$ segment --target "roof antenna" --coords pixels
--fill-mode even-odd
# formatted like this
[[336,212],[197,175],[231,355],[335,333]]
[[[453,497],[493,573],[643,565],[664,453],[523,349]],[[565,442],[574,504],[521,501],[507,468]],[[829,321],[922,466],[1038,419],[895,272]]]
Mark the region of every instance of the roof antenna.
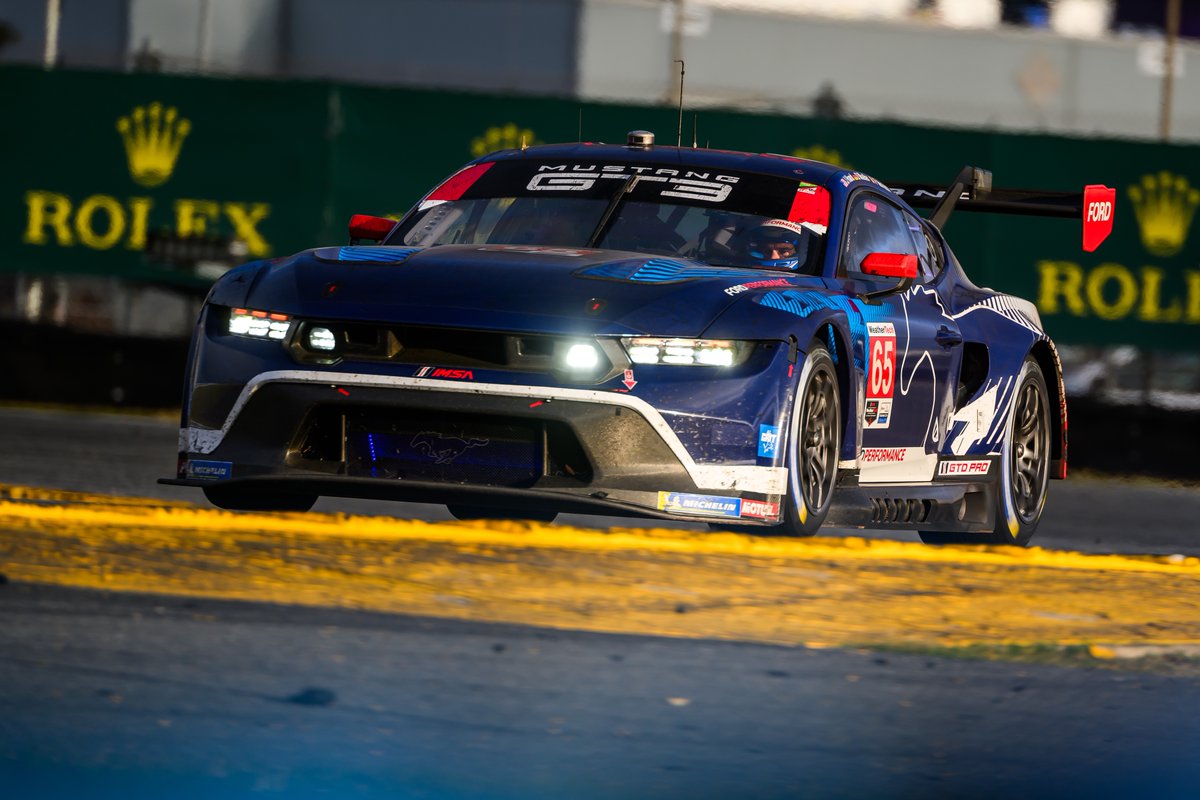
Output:
[[694,112],[693,119],[693,133],[692,148],[695,149],[697,148],[697,138],[698,116],[698,112]]
[[520,150],[524,152],[527,148],[526,140],[526,136],[522,133],[520,144]]
[[685,62],[680,59],[676,59],[672,63],[680,63],[680,69],[679,111],[678,122],[677,147],[681,147],[682,137],[683,101],[683,90],[685,70]]

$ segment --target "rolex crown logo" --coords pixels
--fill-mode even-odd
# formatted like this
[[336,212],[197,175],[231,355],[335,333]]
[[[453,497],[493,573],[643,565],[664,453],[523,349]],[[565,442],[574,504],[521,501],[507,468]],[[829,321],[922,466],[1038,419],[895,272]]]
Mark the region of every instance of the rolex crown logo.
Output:
[[1176,255],[1183,249],[1195,211],[1200,202],[1200,190],[1191,188],[1186,177],[1173,174],[1167,171],[1162,171],[1156,175],[1152,174],[1143,176],[1140,184],[1129,187],[1128,192],[1133,204],[1143,244],[1150,253],[1160,257]]
[[473,139],[471,145],[471,152],[474,157],[480,157],[499,150],[522,148],[542,143],[537,141],[535,133],[531,130],[510,122],[502,126],[494,126],[487,129],[483,135]]
[[130,174],[137,183],[146,187],[154,187],[165,183],[171,176],[183,142],[190,130],[191,124],[189,120],[178,117],[177,109],[173,107],[164,109],[161,103],[153,102],[147,107],[136,106],[129,117],[120,117],[115,125],[124,142]]

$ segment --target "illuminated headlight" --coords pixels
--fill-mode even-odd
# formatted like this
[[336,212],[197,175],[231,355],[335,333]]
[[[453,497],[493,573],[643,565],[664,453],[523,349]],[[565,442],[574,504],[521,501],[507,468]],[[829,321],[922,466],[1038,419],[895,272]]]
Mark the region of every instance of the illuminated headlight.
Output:
[[285,314],[239,308],[232,308],[230,312],[228,332],[232,334],[271,339],[282,340],[286,338],[290,329],[291,323],[290,317]]
[[630,361],[637,364],[690,365],[731,367],[744,361],[751,349],[750,343],[742,341],[721,340],[674,339],[640,337],[622,340]]
[[569,368],[579,370],[587,370],[594,369],[600,362],[600,355],[596,347],[590,344],[580,343],[571,345],[567,350],[564,359],[565,365]]
[[336,348],[337,342],[335,335],[329,328],[323,327],[314,327],[309,330],[307,335],[309,348],[313,350],[324,351],[332,351]]

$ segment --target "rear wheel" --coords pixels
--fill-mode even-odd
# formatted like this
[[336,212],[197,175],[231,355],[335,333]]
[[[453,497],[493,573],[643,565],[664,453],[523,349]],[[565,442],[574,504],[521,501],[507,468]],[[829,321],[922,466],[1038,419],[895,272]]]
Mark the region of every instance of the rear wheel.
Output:
[[923,541],[930,544],[983,543],[1025,546],[1033,536],[1043,511],[1047,492],[1050,464],[1050,439],[1051,427],[1047,386],[1039,365],[1032,357],[1027,357],[1018,376],[1017,387],[1007,423],[1000,463],[999,493],[994,530],[989,534],[926,532],[920,534]]
[[237,511],[282,511],[301,512],[310,510],[317,500],[317,495],[302,492],[294,493],[248,489],[244,487],[232,487],[215,486],[202,488],[209,502],[221,509]]
[[460,520],[467,521],[484,519],[501,520],[520,520],[540,522],[551,522],[557,517],[557,512],[537,510],[524,510],[455,504],[447,504],[447,508],[451,515]]
[[825,345],[815,340],[811,345],[802,371],[788,444],[789,490],[785,504],[784,530],[792,535],[811,536],[819,530],[828,513],[836,483],[841,440],[842,424],[836,369]]

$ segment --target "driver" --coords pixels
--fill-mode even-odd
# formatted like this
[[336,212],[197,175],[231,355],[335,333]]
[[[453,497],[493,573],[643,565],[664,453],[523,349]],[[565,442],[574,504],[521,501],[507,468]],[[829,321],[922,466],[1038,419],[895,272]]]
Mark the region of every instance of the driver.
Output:
[[779,269],[796,270],[805,259],[807,254],[808,232],[802,224],[781,219],[770,219],[745,233],[743,239],[743,251],[745,256],[760,266]]

